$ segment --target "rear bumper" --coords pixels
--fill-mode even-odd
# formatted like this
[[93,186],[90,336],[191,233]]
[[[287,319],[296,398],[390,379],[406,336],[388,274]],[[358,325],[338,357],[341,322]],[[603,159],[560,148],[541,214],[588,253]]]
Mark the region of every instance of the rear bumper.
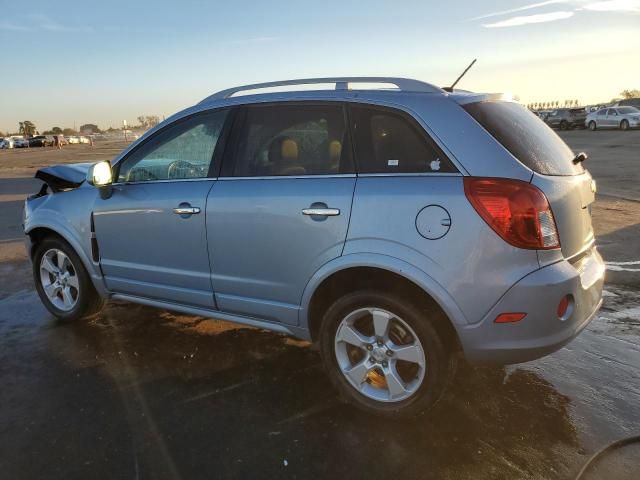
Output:
[[[466,358],[473,363],[510,364],[534,360],[557,350],[569,342],[584,329],[596,314],[601,305],[605,268],[602,258],[594,247],[589,253],[574,265],[565,260],[548,266],[529,274],[513,286],[478,324],[459,329],[458,333]],[[527,317],[516,323],[493,323],[498,314],[507,312],[525,312]],[[565,295],[573,295],[573,300],[564,319],[559,319],[557,313],[558,304]]]

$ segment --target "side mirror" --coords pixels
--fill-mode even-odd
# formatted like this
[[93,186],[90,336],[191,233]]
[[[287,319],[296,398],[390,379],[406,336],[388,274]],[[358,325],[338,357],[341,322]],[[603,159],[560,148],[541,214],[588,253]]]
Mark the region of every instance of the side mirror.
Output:
[[110,197],[112,192],[113,174],[110,162],[108,161],[101,161],[91,166],[87,173],[87,182],[99,189],[101,198],[106,199]]

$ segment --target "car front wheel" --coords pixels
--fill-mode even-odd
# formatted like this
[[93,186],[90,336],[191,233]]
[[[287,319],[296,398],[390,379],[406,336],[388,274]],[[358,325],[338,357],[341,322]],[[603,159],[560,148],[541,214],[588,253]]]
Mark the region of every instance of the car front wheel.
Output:
[[361,409],[374,414],[394,417],[415,415],[432,407],[442,396],[455,368],[455,361],[446,348],[443,340],[434,326],[433,321],[440,312],[425,310],[404,300],[380,291],[366,290],[348,294],[334,302],[326,312],[321,328],[320,347],[322,358],[333,384],[348,401]]
[[563,120],[563,121],[560,122],[559,126],[561,130],[568,130],[569,126],[568,122],[567,122]]
[[37,245],[33,257],[33,276],[37,291],[45,307],[56,317],[63,320],[72,320],[90,316],[100,311],[103,305],[103,300],[96,291],[82,262],[71,246],[63,240],[57,237],[48,237]]
[[597,128],[596,122],[594,121],[590,121],[588,125],[590,130],[593,131],[595,131]]
[[620,129],[624,131],[625,131],[629,129],[629,122],[626,120],[622,120],[620,124]]

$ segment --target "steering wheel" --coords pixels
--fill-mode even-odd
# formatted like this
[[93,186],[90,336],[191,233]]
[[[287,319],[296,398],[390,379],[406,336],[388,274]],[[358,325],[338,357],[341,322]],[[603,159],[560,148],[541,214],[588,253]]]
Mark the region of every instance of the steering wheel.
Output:
[[156,180],[159,178],[149,170],[142,167],[137,168],[133,168],[127,172],[126,181],[129,182],[141,181]]
[[168,165],[167,171],[167,176],[169,179],[176,178],[193,178],[199,176],[199,168],[187,161],[181,160],[177,160]]

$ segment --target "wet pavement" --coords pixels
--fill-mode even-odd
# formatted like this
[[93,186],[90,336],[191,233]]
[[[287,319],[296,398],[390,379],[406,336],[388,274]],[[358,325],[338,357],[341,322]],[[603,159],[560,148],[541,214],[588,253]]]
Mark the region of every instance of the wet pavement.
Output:
[[[111,304],[94,320],[60,324],[42,306],[34,290],[19,231],[21,199],[38,188],[30,177],[40,164],[83,160],[87,152],[95,159],[112,156],[117,144],[69,152],[48,151],[49,159],[39,159],[40,152],[11,152],[1,158],[0,177],[0,479],[209,479],[213,478],[384,479],[573,479],[590,456],[605,444],[640,432],[640,191],[637,164],[638,131],[631,134],[575,131],[562,134],[575,150],[588,150],[591,171],[601,187],[592,215],[600,249],[608,265],[605,304],[598,317],[569,345],[544,359],[515,366],[475,368],[462,364],[451,389],[431,413],[409,421],[391,421],[369,416],[339,401],[322,369],[318,353],[309,345],[286,336],[217,321],[128,304]],[[640,479],[640,444],[633,444],[606,455],[585,478]]]
[[[609,289],[601,315],[571,344],[545,359],[517,366],[474,368],[462,365],[450,392],[431,414],[409,421],[389,421],[365,415],[339,401],[322,371],[318,354],[305,343],[278,334],[135,305],[113,304],[91,322],[58,323],[44,309],[33,291],[21,291],[0,301],[0,378],[4,379],[0,393],[0,464],[3,478],[106,478],[149,478],[166,479],[227,478],[573,478],[590,454],[606,443],[639,431],[640,422],[640,300],[635,290]],[[594,474],[605,469],[608,478],[637,478],[640,448],[632,445],[604,459]]]

